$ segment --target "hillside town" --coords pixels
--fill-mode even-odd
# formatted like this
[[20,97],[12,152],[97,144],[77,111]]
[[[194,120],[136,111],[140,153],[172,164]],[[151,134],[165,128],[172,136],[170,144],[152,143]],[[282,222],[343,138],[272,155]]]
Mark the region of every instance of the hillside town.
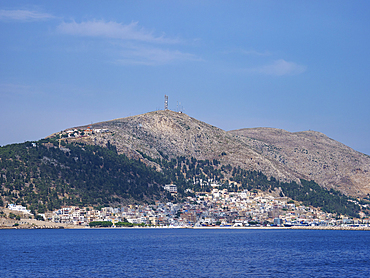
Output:
[[[90,222],[105,221],[111,222],[113,227],[120,222],[124,222],[142,226],[178,228],[217,227],[252,227],[273,226],[280,227],[305,226],[326,227],[330,226],[345,227],[369,227],[369,220],[364,214],[362,219],[350,219],[344,216],[335,218],[332,214],[324,212],[317,208],[307,207],[285,197],[278,197],[262,192],[256,191],[230,192],[226,189],[220,190],[215,188],[210,192],[198,192],[192,197],[187,197],[186,203],[166,203],[156,202],[152,204],[139,204],[117,207],[87,207],[67,206],[49,213],[38,215],[41,220],[50,223],[57,223],[61,225],[72,225],[80,227],[89,227]],[[30,216],[32,214],[20,205],[9,205],[8,208],[14,212],[18,211]],[[171,192],[171,194],[176,194],[176,185],[166,185],[165,189]],[[27,222],[23,218],[23,223]]]

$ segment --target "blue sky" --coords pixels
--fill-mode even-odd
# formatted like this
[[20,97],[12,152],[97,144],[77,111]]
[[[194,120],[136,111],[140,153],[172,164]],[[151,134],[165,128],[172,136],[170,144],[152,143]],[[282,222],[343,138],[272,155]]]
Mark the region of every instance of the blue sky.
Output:
[[370,154],[370,110],[370,77],[370,1],[182,1],[0,1],[0,145],[39,139],[69,127],[135,115],[163,108],[164,95],[169,95],[169,108],[176,111],[178,101],[188,115],[226,130],[254,127],[274,127],[291,131],[316,130],[365,154]]

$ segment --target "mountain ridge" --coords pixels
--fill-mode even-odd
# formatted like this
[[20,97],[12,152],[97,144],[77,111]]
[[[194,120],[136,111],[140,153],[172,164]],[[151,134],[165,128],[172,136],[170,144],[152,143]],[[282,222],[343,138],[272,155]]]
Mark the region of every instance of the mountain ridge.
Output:
[[[281,129],[269,128],[248,128],[226,131],[191,117],[185,114],[167,110],[159,110],[138,115],[87,125],[75,127],[77,129],[87,131],[88,136],[72,138],[65,138],[65,140],[80,141],[90,144],[104,146],[111,144],[116,146],[118,153],[123,153],[131,158],[139,159],[160,170],[160,166],[144,157],[145,155],[154,158],[175,157],[184,156],[188,158],[193,157],[197,159],[218,159],[222,164],[249,170],[261,171],[267,176],[271,176],[281,181],[294,181],[299,182],[301,178],[314,181],[325,188],[338,190],[345,194],[360,197],[366,197],[370,192],[370,157],[328,137],[321,132],[313,131],[289,132]],[[93,132],[99,129],[106,129],[110,132],[102,133]],[[52,136],[60,136],[68,130],[63,131]]]

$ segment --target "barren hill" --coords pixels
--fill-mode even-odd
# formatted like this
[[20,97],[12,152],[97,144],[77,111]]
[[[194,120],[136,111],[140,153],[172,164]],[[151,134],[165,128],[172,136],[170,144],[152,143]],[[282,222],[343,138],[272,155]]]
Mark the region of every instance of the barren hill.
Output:
[[334,140],[319,132],[312,131],[308,131],[292,133],[279,129],[269,128],[251,128],[231,131],[229,133],[246,144],[269,160],[275,161],[280,165],[295,173],[299,177],[309,180],[313,180],[324,187],[337,189],[347,194],[357,196],[363,196],[369,194],[370,190],[370,157],[354,150],[345,145]]
[[[92,132],[86,132],[89,136],[67,140],[82,140],[90,144],[105,146],[109,143],[115,145],[119,153],[124,153],[130,157],[143,160],[159,169],[158,165],[145,159],[142,153],[153,158],[182,156],[200,159],[217,159],[223,164],[229,164],[249,170],[257,170],[283,181],[299,180],[299,178],[314,180],[322,186],[329,188],[333,187],[347,194],[357,196],[363,196],[370,193],[370,157],[356,151],[317,132],[310,131],[297,133],[291,133],[282,130],[262,128],[237,130],[228,132],[188,116],[188,115],[167,110],[150,112],[145,114],[98,123],[91,125]],[[89,130],[88,125],[75,128]],[[106,129],[110,132],[96,132],[101,129]]]

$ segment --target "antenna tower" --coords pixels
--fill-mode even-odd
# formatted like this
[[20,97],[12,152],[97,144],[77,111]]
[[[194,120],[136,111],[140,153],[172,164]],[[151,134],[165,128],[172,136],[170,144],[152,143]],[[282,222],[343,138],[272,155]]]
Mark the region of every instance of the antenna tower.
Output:
[[164,108],[164,110],[168,110],[168,97],[169,96],[165,95]]

